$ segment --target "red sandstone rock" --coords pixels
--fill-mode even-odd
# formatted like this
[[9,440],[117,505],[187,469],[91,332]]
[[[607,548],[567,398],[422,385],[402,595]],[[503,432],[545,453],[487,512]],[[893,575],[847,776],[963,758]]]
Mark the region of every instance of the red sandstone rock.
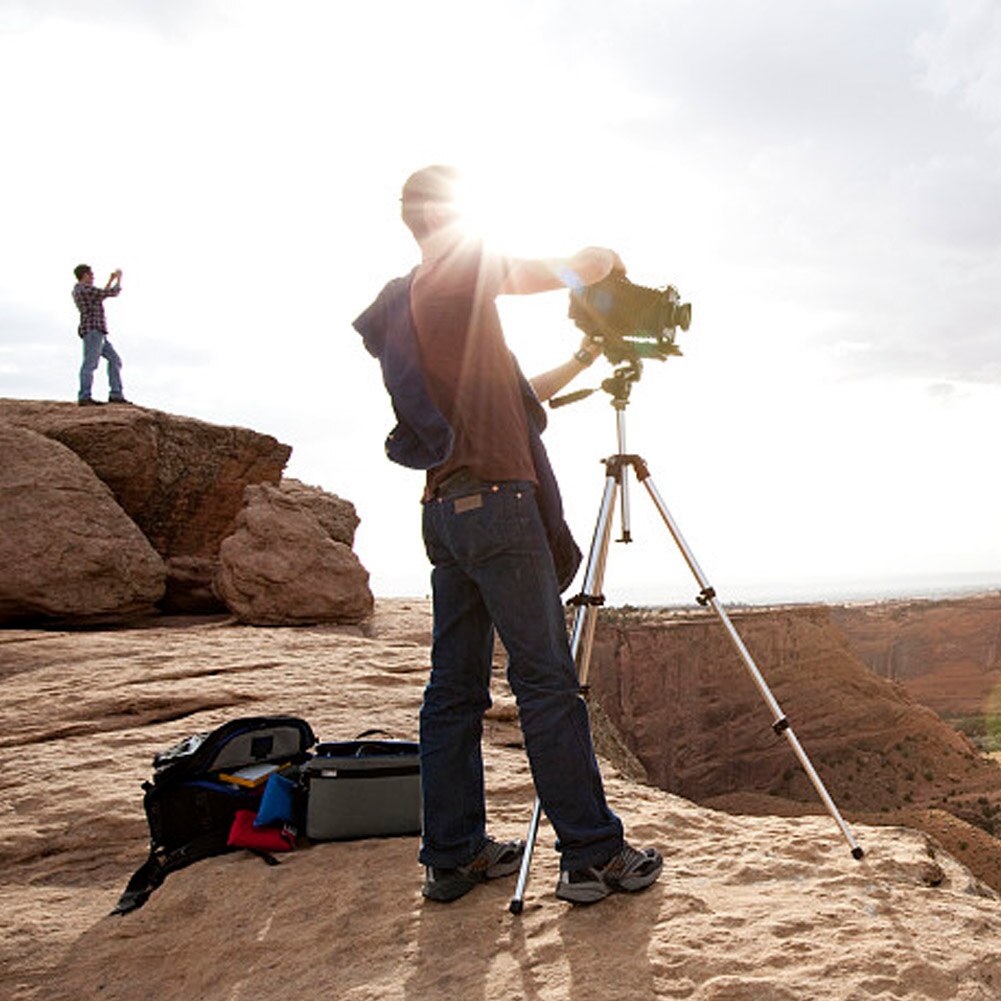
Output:
[[307,485],[293,478],[283,478],[280,484],[281,491],[295,501],[298,506],[312,514],[333,540],[352,547],[359,520],[354,505],[350,502],[316,487]]
[[215,580],[216,592],[242,621],[257,625],[285,625],[359,622],[372,614],[373,598],[368,586],[368,575],[349,546],[332,539],[319,522],[290,495],[274,487],[264,485],[247,487],[245,508],[238,514],[235,532],[223,541],[220,552],[220,568]]
[[248,484],[277,483],[292,449],[270,436],[241,428],[216,426],[209,423],[134,406],[79,407],[69,403],[1,399],[0,421],[28,428],[64,444],[92,468],[170,568],[177,567],[178,575],[171,574],[169,610],[218,611],[210,586],[221,541],[230,532]]
[[29,619],[50,618],[68,622],[114,622],[151,608],[164,592],[165,568],[160,558],[92,470],[66,447],[32,431],[0,423],[0,623]]
[[832,620],[846,635],[854,652],[879,676],[901,683],[915,699],[948,717],[997,713],[1001,705],[1001,595],[993,594],[946,601],[914,600],[837,607],[832,610]]

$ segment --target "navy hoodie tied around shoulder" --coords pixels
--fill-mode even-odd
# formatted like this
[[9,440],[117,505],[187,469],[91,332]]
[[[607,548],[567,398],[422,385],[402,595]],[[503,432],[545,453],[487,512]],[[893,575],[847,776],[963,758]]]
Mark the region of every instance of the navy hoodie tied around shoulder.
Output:
[[[442,464],[450,454],[454,443],[453,430],[428,393],[410,306],[411,274],[388,282],[374,301],[353,323],[366,348],[380,363],[386,388],[390,396],[397,423],[386,439],[386,454],[392,461],[410,468],[427,470]],[[559,489],[540,435],[546,426],[546,415],[529,383],[515,361],[515,366],[528,421],[530,448],[538,482],[537,500],[553,557],[561,591],[569,586],[581,562],[581,554],[564,519]]]

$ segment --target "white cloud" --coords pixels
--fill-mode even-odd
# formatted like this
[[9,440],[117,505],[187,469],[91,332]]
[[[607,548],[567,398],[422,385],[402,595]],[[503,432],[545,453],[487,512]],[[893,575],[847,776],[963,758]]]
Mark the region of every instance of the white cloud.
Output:
[[1001,123],[1001,11],[992,0],[952,0],[943,6],[941,23],[924,31],[915,41],[915,51],[923,66],[921,78],[923,85],[938,97],[954,97],[960,105],[993,124]]

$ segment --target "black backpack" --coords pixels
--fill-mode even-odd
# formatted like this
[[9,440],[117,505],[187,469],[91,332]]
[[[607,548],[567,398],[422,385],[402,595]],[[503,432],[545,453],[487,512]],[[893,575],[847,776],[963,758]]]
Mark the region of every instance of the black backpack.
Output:
[[243,784],[232,774],[259,764],[297,765],[306,760],[316,739],[308,722],[293,716],[244,717],[227,723],[213,731],[197,734],[154,756],[152,781],[143,782],[144,807],[150,830],[150,851],[146,860],[132,876],[112,913],[124,914],[141,907],[169,873],[201,859],[232,850],[227,843],[237,810],[256,810],[263,787]]

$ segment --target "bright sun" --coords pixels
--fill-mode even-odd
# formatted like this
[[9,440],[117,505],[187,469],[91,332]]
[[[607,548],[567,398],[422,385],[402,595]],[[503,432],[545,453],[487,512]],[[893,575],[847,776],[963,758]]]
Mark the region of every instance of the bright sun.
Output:
[[529,168],[520,164],[463,165],[458,202],[469,233],[479,235],[492,250],[513,255],[533,257],[561,255],[577,249],[573,239],[580,223],[574,216],[574,207],[580,203],[564,178],[535,164]]

